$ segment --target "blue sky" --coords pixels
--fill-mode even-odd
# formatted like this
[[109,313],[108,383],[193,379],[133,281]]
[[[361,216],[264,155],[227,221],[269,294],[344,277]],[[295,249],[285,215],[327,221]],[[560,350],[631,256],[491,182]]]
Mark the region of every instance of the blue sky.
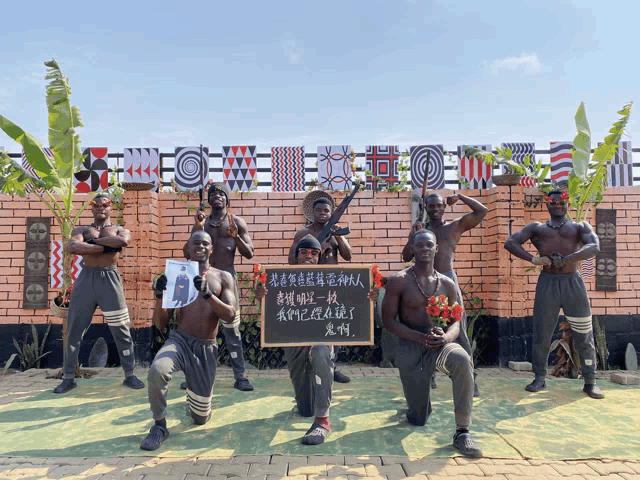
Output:
[[[584,100],[595,141],[601,140],[617,116],[615,112],[630,100],[640,100],[639,66],[634,58],[635,22],[640,16],[640,2],[599,2],[532,1],[502,2],[352,1],[194,2],[186,0],[147,2],[70,2],[63,8],[46,1],[26,12],[25,3],[5,2],[1,8],[4,41],[0,45],[0,112],[47,144],[44,62],[54,56],[71,82],[73,104],[79,107],[86,126],[80,130],[83,146],[108,146],[112,153],[127,147],[160,147],[161,151],[172,151],[174,146],[206,144],[216,153],[222,145],[258,145],[258,152],[268,152],[270,147],[304,145],[310,153],[319,145],[350,144],[359,152],[368,144],[396,144],[406,148],[413,144],[440,143],[452,151],[459,144],[535,141],[538,149],[549,149],[549,141],[574,139],[573,117],[580,102]],[[17,153],[20,148],[0,131],[0,144]],[[627,128],[632,137],[637,128],[639,111],[635,111]]]

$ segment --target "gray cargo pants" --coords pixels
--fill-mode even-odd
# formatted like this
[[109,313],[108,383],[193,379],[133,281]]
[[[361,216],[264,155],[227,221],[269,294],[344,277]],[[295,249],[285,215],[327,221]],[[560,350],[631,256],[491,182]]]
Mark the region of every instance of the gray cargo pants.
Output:
[[316,416],[323,417],[328,416],[332,393],[333,375],[332,347],[324,345],[316,345],[300,347],[285,347],[285,357],[294,389],[297,406],[301,416],[306,417]]

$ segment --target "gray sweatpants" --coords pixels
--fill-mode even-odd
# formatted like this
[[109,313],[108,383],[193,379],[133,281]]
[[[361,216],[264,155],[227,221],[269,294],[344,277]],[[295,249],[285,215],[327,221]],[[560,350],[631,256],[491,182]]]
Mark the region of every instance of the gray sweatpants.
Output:
[[430,396],[430,383],[433,372],[437,369],[451,378],[452,382],[455,419],[458,428],[468,428],[471,423],[471,417],[474,390],[473,367],[470,357],[458,343],[448,343],[437,352],[415,342],[399,338],[395,361],[398,367],[408,408],[407,417],[411,423],[420,426],[424,425],[432,411]]
[[102,268],[85,267],[82,270],[74,285],[71,295],[68,315],[67,334],[63,370],[65,379],[73,379],[75,375],[75,369],[77,364],[81,341],[89,327],[96,309],[99,306],[114,338],[118,351],[122,367],[127,377],[133,375],[135,365],[134,352],[134,346],[130,332],[130,321],[123,290],[121,278],[115,266]]
[[217,345],[215,339],[203,339],[195,338],[177,329],[171,331],[167,340],[155,357],[148,373],[148,396],[154,421],[164,419],[166,414],[168,385],[174,372],[183,371],[185,375],[187,388],[186,393],[187,402],[196,423],[205,423],[211,411],[211,401],[215,378],[217,359]]
[[332,393],[333,375],[332,347],[324,345],[315,345],[300,347],[288,347],[284,348],[288,368],[294,389],[297,406],[301,416],[306,417],[316,416],[323,417],[328,416]]
[[582,373],[586,384],[595,384],[595,374],[596,356],[593,335],[591,310],[585,285],[579,273],[553,274],[542,271],[537,283],[533,315],[533,346],[532,361],[533,371],[537,379],[542,380],[546,377],[550,342],[558,320],[558,316],[561,308],[571,328],[575,344],[580,357]]
[[225,343],[230,356],[230,362],[235,379],[244,378],[245,368],[243,353],[242,341],[239,329],[241,318],[240,316],[238,279],[234,268],[230,268],[225,270],[231,274],[234,278],[235,293],[236,299],[236,313],[234,321],[229,323],[220,322],[225,339]]
[[[460,329],[460,333],[457,339],[456,338],[456,343],[460,344],[471,358],[473,362],[473,356],[472,347],[469,339],[467,333],[467,319],[466,310],[462,314]],[[441,274],[446,276],[454,281],[456,287],[457,293],[457,302],[464,308],[464,303],[462,293],[460,288],[458,282],[456,274],[452,271],[448,272],[441,272]]]

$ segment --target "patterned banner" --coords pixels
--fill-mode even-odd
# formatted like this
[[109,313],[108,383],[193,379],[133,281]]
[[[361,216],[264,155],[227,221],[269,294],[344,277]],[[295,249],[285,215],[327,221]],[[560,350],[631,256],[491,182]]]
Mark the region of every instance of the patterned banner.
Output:
[[306,186],[305,177],[305,158],[304,147],[272,147],[271,152],[272,168],[271,172],[272,178],[272,191],[277,192],[300,191],[304,191]]
[[26,222],[25,247],[25,259],[23,293],[23,303],[22,308],[31,308],[38,309],[47,308],[48,304],[47,271],[49,242],[51,219],[47,217],[27,217]]
[[[482,189],[487,189],[492,187],[492,166],[484,162],[482,158],[478,157],[467,158],[464,154],[462,145],[458,146],[459,168],[459,173],[461,188]],[[469,145],[484,151],[491,152],[491,144],[487,145]],[[468,187],[461,182],[465,181],[469,183]]]
[[[178,187],[183,190],[198,190],[202,185],[207,183],[209,178],[209,151],[208,147],[203,147],[201,156],[200,146],[195,147],[175,147],[175,161],[174,180]],[[204,182],[203,179],[203,168],[204,170]]]
[[596,290],[603,291],[617,291],[617,260],[616,231],[617,225],[615,209],[596,209],[596,232],[600,241],[600,250],[596,255]]
[[573,143],[569,141],[566,142],[559,141],[555,142],[550,142],[550,148],[551,180],[558,184],[567,184],[569,174],[572,169],[572,153]]
[[[22,163],[22,167],[26,169],[31,175],[39,179],[40,178],[36,173],[27,160],[26,155],[23,148],[21,159]],[[43,150],[46,156],[50,158],[53,162],[54,158],[54,155],[50,148],[43,147]],[[32,185],[25,186],[25,191],[30,194],[32,190]],[[40,188],[36,190],[36,193],[43,194],[45,190]]]
[[632,146],[630,141],[621,141],[612,161],[608,166],[609,186],[615,187],[622,186],[634,186],[633,177]]
[[155,187],[151,190],[157,192],[159,187],[160,171],[160,156],[158,148],[125,148],[123,158],[124,182],[135,182],[154,183]]
[[398,146],[378,146],[366,145],[365,166],[365,170],[371,171],[373,175],[367,175],[365,183],[365,188],[369,190],[377,190],[397,184],[399,179],[398,165],[399,157],[399,150]]
[[318,181],[320,186],[328,189],[337,190],[348,190],[352,188],[351,148],[350,145],[341,145],[337,146],[319,146],[317,150],[318,172]]
[[[535,162],[535,143],[521,142],[516,142],[514,143],[502,143],[502,148],[508,148],[512,150],[512,160],[517,163],[523,164],[525,160],[525,157],[529,156],[531,162]],[[519,186],[532,187],[537,186],[537,181],[531,177],[523,176],[518,184]],[[506,173],[507,167],[503,165],[503,173]]]
[[427,189],[445,189],[444,151],[442,145],[420,145],[418,146],[411,146],[410,151],[410,161],[411,181],[413,189],[421,189],[424,182],[425,169],[428,156],[430,152],[430,160],[428,168],[428,180]]
[[88,148],[83,150],[84,161],[82,165],[83,169],[74,174],[74,184],[76,193],[83,193],[98,192],[108,188],[109,173],[108,168],[108,150],[105,146],[104,148]]
[[[63,272],[63,254],[62,241],[57,240],[51,242],[50,273],[50,284],[51,288],[62,288],[63,282],[62,276]],[[74,283],[82,269],[82,264],[83,256],[73,255],[71,276]]]
[[256,146],[222,146],[223,174],[223,182],[227,184],[231,191],[249,191],[253,189],[257,171],[256,152]]
[[582,262],[581,271],[580,273],[583,278],[592,278],[594,275],[594,257],[592,257]]

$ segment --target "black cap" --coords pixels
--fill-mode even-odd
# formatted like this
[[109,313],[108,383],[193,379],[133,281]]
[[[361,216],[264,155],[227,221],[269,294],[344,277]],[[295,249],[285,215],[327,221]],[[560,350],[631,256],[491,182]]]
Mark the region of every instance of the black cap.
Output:
[[308,234],[300,240],[296,246],[295,256],[297,257],[300,248],[304,248],[313,249],[321,251],[321,246],[319,242],[316,238],[309,234]]

